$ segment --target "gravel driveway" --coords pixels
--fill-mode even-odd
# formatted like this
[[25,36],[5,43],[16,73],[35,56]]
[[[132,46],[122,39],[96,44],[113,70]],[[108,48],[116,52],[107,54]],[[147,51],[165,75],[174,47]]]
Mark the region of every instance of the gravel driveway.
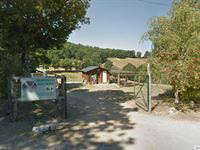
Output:
[[56,132],[36,136],[31,134],[31,130],[34,125],[31,120],[19,121],[15,123],[10,123],[5,120],[0,121],[0,149],[25,149],[29,150],[42,149],[52,149],[86,150],[167,150],[193,150],[194,146],[200,145],[200,123],[192,121],[185,121],[170,119],[170,117],[163,117],[145,113],[140,111],[135,107],[129,103],[133,99],[131,91],[123,90],[115,85],[104,85],[90,88],[88,87],[84,87],[72,90],[68,94],[68,118],[66,121],[50,118],[48,121],[52,120],[57,121],[58,125]]

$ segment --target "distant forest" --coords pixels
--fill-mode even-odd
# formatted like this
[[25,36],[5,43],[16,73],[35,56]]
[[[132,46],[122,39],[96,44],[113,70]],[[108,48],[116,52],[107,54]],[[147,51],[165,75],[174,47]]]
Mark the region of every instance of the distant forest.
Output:
[[59,67],[61,66],[67,68],[65,69],[70,69],[74,68],[77,69],[81,69],[88,66],[95,65],[99,65],[105,63],[107,60],[107,58],[115,57],[116,58],[147,58],[150,54],[147,50],[143,57],[142,53],[138,51],[137,53],[135,50],[131,50],[112,49],[108,48],[106,49],[97,47],[87,46],[80,44],[76,44],[68,42],[61,48],[54,48],[49,50],[44,54],[47,56],[48,60],[43,63],[49,66],[49,65],[55,67]]

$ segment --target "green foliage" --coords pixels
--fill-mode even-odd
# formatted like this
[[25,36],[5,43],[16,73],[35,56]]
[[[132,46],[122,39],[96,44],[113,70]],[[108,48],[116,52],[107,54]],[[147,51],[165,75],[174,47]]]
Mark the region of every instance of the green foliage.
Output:
[[34,53],[33,51],[29,57],[30,61],[31,61],[32,71],[36,71],[34,70],[40,65],[46,66],[51,63],[50,62],[50,61],[47,56],[46,51],[45,51],[42,49],[37,49]]
[[143,57],[146,58],[150,57],[151,53],[148,51],[146,51]]
[[136,54],[136,56],[137,58],[141,58],[142,57],[142,53],[138,51]]
[[183,99],[190,99],[191,97],[189,93],[192,91],[199,91],[200,87],[200,25],[200,1],[194,0],[174,0],[174,1],[168,16],[164,17],[157,17],[153,19],[150,23],[149,30],[146,34],[146,39],[151,40],[154,45],[153,54],[153,58],[152,62],[167,78],[169,82],[173,87],[174,91],[179,91],[179,96]]
[[[42,64],[47,64],[55,62],[55,65],[59,65],[59,61],[62,60],[59,56],[45,53],[44,50],[57,47],[61,47],[65,43],[72,31],[80,27],[81,24],[85,24],[89,23],[89,19],[86,17],[87,9],[89,5],[90,0],[47,0],[43,0],[39,1],[35,0],[1,0],[0,3],[0,45],[1,49],[0,54],[0,96],[6,92],[2,92],[2,89],[5,90],[6,84],[6,77],[11,74],[20,75],[31,72],[37,65]],[[49,56],[52,58],[49,62]],[[62,53],[59,53],[60,57]]]
[[189,101],[187,100],[192,101],[193,101],[197,103],[199,103],[200,99],[200,89],[188,88],[186,88],[188,89],[181,94],[181,98],[186,100]]
[[2,35],[2,47],[11,50],[15,50],[15,52],[19,51],[21,53],[22,50],[30,50],[40,48],[46,48],[50,46],[55,45],[63,44],[66,40],[72,31],[80,27],[80,23],[88,23],[88,18],[85,17],[87,9],[89,5],[89,0],[83,0],[82,1],[72,0],[68,1],[64,0],[44,0],[40,1],[30,0],[29,1],[25,0],[14,0],[10,1],[6,0],[1,0],[0,5],[0,14],[1,22],[0,27]]
[[21,71],[21,67],[19,61],[20,61],[18,56],[16,55],[14,56],[7,53],[6,52],[6,51],[0,48],[0,59],[1,57],[0,62],[0,99],[2,98],[6,98],[8,94],[8,78],[11,74],[20,75],[22,70]]
[[53,66],[59,66],[59,63],[60,59],[71,59],[72,63],[72,68],[79,69],[93,65],[97,65],[97,66],[106,62],[107,60],[107,58],[115,57],[120,58],[124,58],[128,57],[131,58],[135,58],[135,52],[134,50],[130,51],[115,49],[104,49],[96,47],[86,46],[79,44],[75,44],[68,42],[66,42],[63,47],[57,48],[50,48],[47,53],[47,56],[50,61],[50,64]]
[[113,65],[113,63],[109,60],[108,59],[105,63],[105,66],[104,66],[107,70],[111,70]]
[[60,59],[59,62],[59,66],[61,66],[65,68],[65,69],[69,69],[69,71],[72,67],[72,63],[71,59],[66,58],[64,59]]
[[[137,68],[132,64],[128,63],[128,64],[124,66],[122,70],[125,72],[133,73],[137,73]],[[134,79],[135,81],[135,75],[131,76],[126,77],[128,78],[128,79],[133,81]]]
[[147,73],[147,65],[145,64],[141,65],[137,68],[137,73],[139,74],[146,75]]
[[141,65],[137,68],[136,73],[137,73],[135,77],[135,80],[141,82],[141,81],[144,82],[146,78],[147,74],[147,66],[148,65],[145,64]]
[[136,72],[137,68],[132,64],[129,63],[123,67],[123,71],[134,72]]
[[90,23],[86,15],[87,8],[89,7],[89,0],[81,0],[83,1],[72,0],[68,1],[64,0],[44,0],[40,1],[30,0],[14,0],[10,1],[6,0],[0,0],[0,16],[1,20],[0,27],[0,36],[1,34],[0,42],[1,47],[8,51],[10,53],[16,53],[21,55],[23,71],[27,68],[27,61],[31,55],[31,53],[41,48],[46,49],[50,47],[59,46],[63,45],[71,32],[80,27],[80,22],[81,24]]

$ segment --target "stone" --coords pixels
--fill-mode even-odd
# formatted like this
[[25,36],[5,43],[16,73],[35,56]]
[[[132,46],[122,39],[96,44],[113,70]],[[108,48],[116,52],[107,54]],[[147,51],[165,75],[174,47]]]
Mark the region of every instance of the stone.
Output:
[[36,134],[40,134],[52,131],[55,131],[56,129],[56,124],[48,124],[46,125],[42,125],[37,127],[33,127],[32,129],[32,133],[33,132]]
[[191,101],[190,103],[190,107],[193,108],[194,108],[195,104],[194,101]]
[[169,109],[168,113],[171,114],[173,114],[177,112],[177,109],[173,107],[169,108]]

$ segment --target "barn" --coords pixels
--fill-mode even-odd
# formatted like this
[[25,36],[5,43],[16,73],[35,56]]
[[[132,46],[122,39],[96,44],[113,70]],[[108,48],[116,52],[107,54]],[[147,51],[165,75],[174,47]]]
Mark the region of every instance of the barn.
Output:
[[94,84],[109,83],[110,79],[110,74],[108,70],[100,67],[98,66],[89,66],[89,67],[82,69],[82,74],[83,82],[87,84]]

